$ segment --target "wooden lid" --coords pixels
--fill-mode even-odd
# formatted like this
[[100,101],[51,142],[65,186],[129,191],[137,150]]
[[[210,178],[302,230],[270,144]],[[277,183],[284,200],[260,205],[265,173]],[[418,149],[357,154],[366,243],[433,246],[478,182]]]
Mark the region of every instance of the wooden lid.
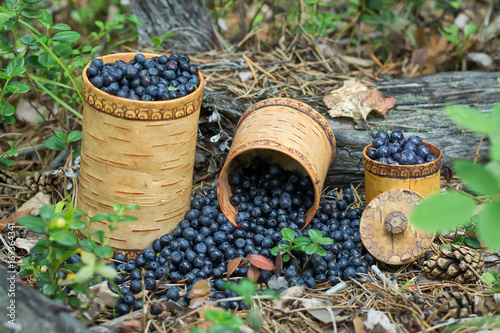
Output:
[[367,206],[362,216],[360,224],[360,234],[362,242],[368,251],[378,260],[391,265],[401,265],[415,261],[418,257],[424,253],[431,244],[433,240],[433,234],[425,233],[415,229],[411,224],[408,224],[407,217],[412,206],[423,197],[416,192],[406,189],[395,189],[383,193],[374,198]]

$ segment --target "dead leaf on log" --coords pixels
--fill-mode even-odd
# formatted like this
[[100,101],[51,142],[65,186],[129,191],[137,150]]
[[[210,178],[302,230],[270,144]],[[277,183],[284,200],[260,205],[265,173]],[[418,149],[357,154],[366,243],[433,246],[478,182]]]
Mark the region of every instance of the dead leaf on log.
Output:
[[329,92],[324,95],[324,102],[329,109],[328,112],[331,117],[348,117],[354,119],[366,119],[369,113],[373,111],[386,118],[388,110],[393,108],[396,103],[396,99],[392,97],[385,98],[377,88],[370,88],[363,83],[358,79],[350,79],[344,82],[344,86],[333,91]]

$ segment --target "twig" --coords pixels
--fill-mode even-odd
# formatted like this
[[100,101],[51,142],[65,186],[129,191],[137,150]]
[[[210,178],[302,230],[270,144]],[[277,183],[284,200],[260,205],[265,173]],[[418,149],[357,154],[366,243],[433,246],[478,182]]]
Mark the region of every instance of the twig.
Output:
[[476,163],[479,155],[479,151],[481,147],[483,140],[485,136],[484,133],[481,137],[480,141],[478,145],[478,147],[476,151],[474,159],[474,163]]

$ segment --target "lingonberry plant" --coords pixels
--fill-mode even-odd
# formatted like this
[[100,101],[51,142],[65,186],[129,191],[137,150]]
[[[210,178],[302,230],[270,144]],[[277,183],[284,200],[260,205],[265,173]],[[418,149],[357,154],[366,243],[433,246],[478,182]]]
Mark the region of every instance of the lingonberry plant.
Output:
[[[65,301],[70,305],[75,307],[80,305],[79,299],[74,295],[69,296],[67,291],[72,290],[76,293],[89,293],[89,282],[101,282],[103,278],[111,280],[115,278],[117,274],[116,270],[106,264],[105,260],[113,255],[114,249],[106,245],[118,222],[130,222],[136,220],[134,216],[123,215],[129,210],[139,209],[134,205],[113,205],[114,213],[97,214],[87,223],[80,220],[82,213],[74,209],[72,204],[67,202],[59,202],[55,207],[48,205],[43,206],[40,211],[40,218],[33,216],[23,216],[18,221],[19,225],[28,227],[30,231],[47,237],[39,240],[32,250],[32,255],[25,257],[22,261],[20,276],[32,275],[37,284],[44,294],[61,301]],[[107,236],[100,230],[93,232],[89,231],[90,223],[103,219],[109,222],[108,227],[110,231]],[[75,230],[79,231],[85,238],[80,240],[74,232]]]
[[490,162],[485,165],[466,160],[456,160],[452,166],[460,178],[465,184],[467,189],[478,197],[476,198],[471,194],[453,190],[431,196],[425,199],[415,206],[409,218],[413,224],[426,230],[437,232],[453,229],[477,221],[477,229],[479,235],[487,246],[494,249],[500,249],[500,225],[498,221],[500,214],[500,104],[495,104],[489,116],[473,108],[461,106],[452,106],[445,108],[448,114],[455,122],[471,131],[488,136],[491,144],[489,152]]

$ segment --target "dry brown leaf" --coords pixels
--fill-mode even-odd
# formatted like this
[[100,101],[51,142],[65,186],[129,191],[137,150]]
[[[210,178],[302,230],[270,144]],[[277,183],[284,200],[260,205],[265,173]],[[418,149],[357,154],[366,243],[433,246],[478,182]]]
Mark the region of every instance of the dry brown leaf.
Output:
[[367,332],[364,327],[364,321],[362,317],[359,316],[353,319],[354,332],[357,333],[367,333]]
[[390,320],[388,316],[383,312],[376,310],[372,308],[368,312],[367,319],[364,323],[365,328],[373,332],[388,333],[395,333],[398,331],[396,327]]
[[123,333],[139,333],[143,331],[141,322],[139,320],[133,319],[135,320],[126,321],[120,328],[120,332]]
[[307,311],[310,314],[317,319],[327,324],[333,323],[335,321],[335,315],[339,315],[341,310],[333,310],[331,302],[326,300],[315,298],[309,299],[302,299],[301,301],[303,306]]
[[17,211],[4,218],[0,219],[0,230],[2,230],[9,225],[13,225],[17,223],[17,220],[21,217],[31,214],[31,210],[27,210],[21,211]]
[[263,256],[258,254],[252,254],[247,257],[250,264],[256,267],[257,268],[264,270],[271,271],[274,269],[274,265],[270,260]]
[[256,283],[259,277],[259,271],[256,267],[251,265],[250,267],[249,265],[247,272],[247,277],[252,281]]
[[39,239],[31,238],[28,239],[24,238],[16,238],[14,245],[17,248],[24,250],[22,254],[22,255],[26,256],[31,253],[31,249],[35,246]]
[[235,271],[238,267],[242,261],[242,258],[238,257],[236,257],[227,264],[227,279],[229,280],[230,277]]
[[393,108],[396,103],[396,99],[392,97],[385,98],[379,90],[375,88],[370,88],[364,84],[358,79],[350,79],[344,82],[344,86],[338,89],[332,91],[325,94],[324,99],[325,104],[329,108],[328,112],[331,117],[349,117],[355,119],[364,119],[366,122],[366,118],[371,111],[375,111],[380,115],[386,117],[388,110]]
[[91,298],[96,298],[101,300],[106,306],[110,307],[114,307],[116,304],[116,299],[119,295],[115,293],[109,288],[108,283],[104,281],[100,283],[89,288],[89,296],[91,296]]
[[299,286],[295,286],[287,289],[280,294],[280,299],[272,302],[275,304],[273,306],[275,314],[280,315],[283,313],[287,313],[290,309],[291,304],[298,298],[302,296],[304,292],[303,288]]
[[45,205],[51,204],[51,196],[52,195],[40,192],[23,204],[17,211],[25,211],[30,210],[32,215],[36,216],[39,215],[40,208]]
[[214,294],[211,290],[210,292],[211,286],[209,282],[209,281],[204,279],[204,280],[197,281],[194,285],[189,295],[190,300],[192,305],[194,301],[206,299]]

